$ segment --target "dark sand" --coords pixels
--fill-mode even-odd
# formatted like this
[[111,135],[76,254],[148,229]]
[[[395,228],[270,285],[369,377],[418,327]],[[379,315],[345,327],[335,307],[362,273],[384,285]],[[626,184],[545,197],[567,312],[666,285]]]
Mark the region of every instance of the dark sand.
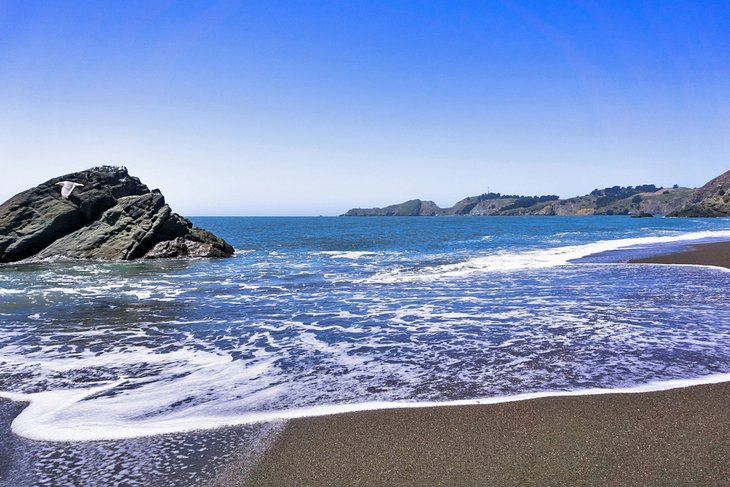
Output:
[[372,411],[292,420],[246,481],[233,482],[236,465],[229,466],[226,485],[601,485],[730,485],[730,382],[649,393],[545,398],[491,405]]
[[689,264],[717,266],[730,268],[730,242],[721,242],[717,243],[712,243],[695,245],[684,251],[674,253],[631,260],[630,263],[682,264]]
[[[648,393],[545,398],[494,405],[372,411],[290,421],[281,435],[248,476],[234,462],[221,474],[219,485],[315,486],[370,485],[473,485],[558,486],[569,485],[622,486],[627,485],[730,486],[730,382]],[[631,261],[638,263],[697,264],[730,267],[730,242],[695,245],[687,251]]]

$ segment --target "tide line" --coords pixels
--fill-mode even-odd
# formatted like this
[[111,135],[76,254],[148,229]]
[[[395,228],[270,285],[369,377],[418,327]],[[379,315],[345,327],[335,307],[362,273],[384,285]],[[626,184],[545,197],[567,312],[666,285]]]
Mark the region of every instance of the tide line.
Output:
[[101,424],[91,421],[81,424],[77,422],[67,425],[49,422],[55,412],[71,401],[83,399],[93,393],[119,385],[119,381],[90,390],[52,391],[30,394],[13,393],[0,391],[0,397],[15,401],[30,402],[29,406],[16,417],[12,424],[12,431],[16,434],[32,440],[45,441],[88,441],[124,439],[267,422],[279,422],[293,419],[377,410],[423,408],[495,404],[551,397],[565,397],[616,394],[634,394],[661,391],[707,384],[730,382],[730,372],[689,379],[678,379],[653,382],[625,388],[594,388],[570,391],[547,391],[505,396],[446,401],[407,402],[396,401],[368,402],[350,404],[324,405],[285,410],[254,412],[232,416],[193,416],[133,422],[105,423]]

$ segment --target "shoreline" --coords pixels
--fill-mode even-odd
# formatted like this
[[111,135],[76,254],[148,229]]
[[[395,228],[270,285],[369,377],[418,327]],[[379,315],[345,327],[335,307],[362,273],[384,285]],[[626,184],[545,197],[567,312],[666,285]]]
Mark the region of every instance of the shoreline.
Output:
[[[629,389],[570,392],[482,404],[428,406],[416,404],[412,407],[368,410],[296,418],[280,424],[258,439],[241,444],[229,443],[224,464],[211,465],[203,485],[231,486],[244,485],[486,485],[641,485],[651,483],[666,485],[719,485],[730,476],[730,465],[725,460],[730,454],[730,374],[719,374],[693,380],[677,380]],[[5,451],[11,464],[0,465],[0,481],[12,463],[16,473],[26,445],[36,443],[10,433],[9,423],[26,405],[5,400],[15,411],[5,419],[6,434],[18,445]],[[183,432],[173,435],[185,444],[197,436],[230,441],[237,427]],[[154,449],[171,439],[170,435],[121,440],[116,445],[143,443]],[[79,446],[111,443],[80,441]],[[69,447],[52,441],[61,449]]]
[[[730,452],[730,413],[726,405],[730,403],[730,372],[685,380],[670,380],[627,388],[535,393],[470,400],[416,403],[383,402],[297,409],[235,421],[222,428],[171,433],[188,439],[200,434],[223,437],[230,428],[262,421],[285,420],[281,428],[243,448],[229,443],[226,463],[210,466],[213,474],[206,485],[419,485],[434,484],[483,485],[540,485],[579,484],[586,485],[698,484],[719,485],[730,476],[730,467],[725,465]],[[683,251],[628,261],[643,264],[685,264],[730,268],[730,242],[695,244]],[[157,444],[163,436],[129,438]],[[0,462],[0,482],[10,465]],[[25,445],[27,441],[5,429],[3,436],[11,435]]]
[[[210,432],[227,429],[284,422],[362,413],[405,410],[434,409],[444,409],[466,407],[491,406],[555,398],[569,398],[618,395],[636,395],[674,390],[707,385],[730,383],[730,373],[718,373],[687,379],[672,379],[656,381],[626,387],[604,388],[587,388],[567,390],[551,390],[507,395],[454,400],[409,402],[405,401],[383,401],[335,404],[249,413],[245,415],[219,418],[203,418],[195,429],[157,428],[152,425],[147,425],[147,430],[127,431],[123,434],[116,434],[107,427],[104,434],[100,435],[89,430],[83,435],[67,437],[52,430],[52,433],[32,431],[32,427],[38,424],[38,416],[31,414],[25,418],[22,414],[30,412],[33,401],[18,394],[0,392],[0,405],[3,400],[18,406],[18,412],[13,416],[12,420],[21,419],[12,430],[12,434],[27,440],[61,444],[67,442],[122,441],[175,435]],[[44,417],[45,411],[41,410],[39,415]]]
[[730,241],[725,241],[721,242],[705,243],[691,245],[685,250],[629,260],[628,263],[651,264],[690,265],[708,266],[724,268],[730,269]]

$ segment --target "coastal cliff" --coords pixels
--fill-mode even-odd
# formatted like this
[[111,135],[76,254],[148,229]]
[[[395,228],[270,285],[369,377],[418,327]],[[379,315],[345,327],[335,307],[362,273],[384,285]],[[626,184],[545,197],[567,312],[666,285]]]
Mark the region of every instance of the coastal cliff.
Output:
[[587,195],[566,199],[560,199],[555,195],[532,196],[512,195],[503,195],[499,193],[487,193],[462,199],[449,208],[441,208],[431,201],[424,201],[417,199],[381,208],[355,208],[346,212],[343,216],[436,216],[440,215],[491,216],[549,215],[556,216],[579,215],[623,215],[658,214],[665,215],[687,207],[694,193],[692,189],[679,187],[663,188],[652,185],[627,186],[617,186],[601,189],[596,189]]
[[[79,259],[128,260],[143,258],[192,257],[226,257],[233,255],[234,249],[222,239],[205,230],[193,226],[189,220],[173,212],[159,190],[151,190],[137,178],[129,175],[125,167],[101,166],[55,178],[14,196],[0,206],[0,263],[14,262],[33,257],[40,258],[62,257]],[[67,182],[72,184],[70,194],[63,196],[69,186]]]
[[423,201],[419,199],[415,199],[398,204],[392,205],[382,208],[375,208],[367,209],[355,208],[348,211],[344,216],[435,216],[443,212],[433,201]]
[[691,196],[690,204],[686,207],[675,211],[667,215],[671,217],[721,217],[730,216],[730,171],[728,171],[713,179],[700,188],[695,189]]

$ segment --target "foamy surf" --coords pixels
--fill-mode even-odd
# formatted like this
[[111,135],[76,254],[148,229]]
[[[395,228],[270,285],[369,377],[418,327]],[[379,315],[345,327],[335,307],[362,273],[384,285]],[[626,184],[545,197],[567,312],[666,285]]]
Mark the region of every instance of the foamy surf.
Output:
[[504,396],[445,401],[406,402],[392,401],[368,402],[349,404],[323,405],[285,410],[254,412],[230,416],[189,416],[171,417],[159,420],[130,422],[103,422],[83,420],[59,422],[54,421],[55,414],[71,404],[98,393],[114,388],[124,381],[116,381],[107,385],[84,390],[48,391],[32,394],[14,394],[0,391],[1,398],[30,403],[12,422],[12,431],[16,434],[35,441],[83,441],[116,440],[242,425],[366,411],[478,405],[488,405],[553,397],[569,397],[611,394],[632,394],[654,392],[730,381],[730,373],[724,373],[699,378],[650,382],[632,387],[614,388],[593,388],[569,391],[546,391]]
[[379,254],[375,252],[365,251],[322,251],[317,254],[329,256],[333,258],[342,259],[359,259],[363,257],[370,256],[375,256]]
[[659,244],[700,241],[710,239],[730,239],[730,231],[703,231],[674,235],[628,238],[601,241],[580,245],[562,246],[544,249],[521,251],[498,251],[488,255],[466,259],[464,262],[406,270],[401,269],[384,271],[363,280],[363,282],[378,283],[388,283],[412,281],[424,281],[443,278],[456,278],[476,273],[493,272],[507,272],[523,270],[542,269],[566,265],[575,260],[609,251],[634,248]]
[[[238,219],[227,219],[236,247],[256,249],[227,260],[176,260],[171,262],[39,264],[4,267],[0,275],[0,396],[32,404],[16,419],[15,432],[27,438],[58,441],[131,438],[358,410],[481,403],[556,394],[641,390],[644,384],[730,373],[730,302],[726,301],[730,273],[708,273],[704,269],[608,265],[569,265],[575,258],[608,249],[676,242],[728,238],[722,222],[700,223],[659,219],[648,223],[627,219],[562,219],[317,220],[316,229],[308,219],[287,221],[286,240],[269,235],[272,221],[244,221],[250,231],[240,233]],[[406,269],[385,285],[374,285],[366,278],[387,276],[395,266]],[[483,279],[441,278],[498,268]]]

